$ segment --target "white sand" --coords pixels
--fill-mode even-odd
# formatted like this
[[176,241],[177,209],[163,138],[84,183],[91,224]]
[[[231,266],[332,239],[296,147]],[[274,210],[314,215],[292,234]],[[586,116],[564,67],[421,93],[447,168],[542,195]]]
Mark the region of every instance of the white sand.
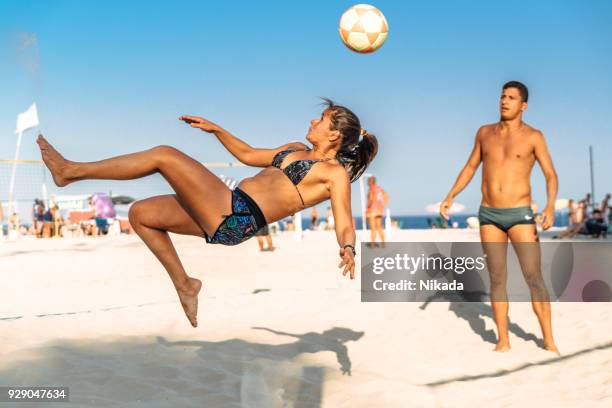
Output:
[[[360,303],[360,280],[350,281],[339,274],[336,238],[332,232],[308,233],[300,243],[288,234],[275,238],[279,251],[259,254],[255,238],[237,247],[212,246],[195,237],[173,236],[188,273],[203,280],[198,329],[190,328],[164,269],[136,236],[71,240],[24,240],[0,243],[0,385],[69,385],[72,406],[145,407],[451,407],[612,406],[612,308],[610,304],[553,303],[553,322],[557,343],[563,354],[561,359],[537,346],[532,337],[542,337],[529,302],[510,305],[512,352],[492,353],[494,335],[490,307],[486,304],[436,302],[422,310],[419,303]],[[477,231],[425,231],[395,231],[394,241],[431,241],[478,240]]]

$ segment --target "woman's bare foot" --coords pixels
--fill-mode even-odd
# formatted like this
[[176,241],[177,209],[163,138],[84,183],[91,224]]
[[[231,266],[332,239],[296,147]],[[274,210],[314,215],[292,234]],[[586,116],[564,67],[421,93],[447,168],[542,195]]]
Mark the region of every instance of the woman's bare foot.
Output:
[[52,176],[55,183],[58,187],[63,187],[69,184],[72,180],[69,175],[69,167],[71,163],[68,161],[60,154],[53,147],[40,133],[37,140],[41,153],[42,158],[45,164],[51,173]]
[[201,289],[202,283],[200,280],[193,278],[189,278],[188,283],[184,289],[177,289],[177,292],[186,315],[190,322],[193,327],[197,327],[198,295]]
[[495,348],[494,347],[494,351],[499,352],[506,352],[510,350],[511,349],[510,344],[508,341],[498,341],[498,342]]
[[545,350],[550,351],[558,355],[559,356],[561,355],[558,349],[554,343],[550,343],[552,344],[545,344],[544,347]]

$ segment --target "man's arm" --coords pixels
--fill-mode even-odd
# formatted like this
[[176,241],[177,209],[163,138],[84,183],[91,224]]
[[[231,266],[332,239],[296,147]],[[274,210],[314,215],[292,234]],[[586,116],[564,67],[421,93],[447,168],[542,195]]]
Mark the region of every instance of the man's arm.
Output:
[[449,220],[448,211],[452,204],[454,199],[469,183],[473,177],[481,162],[481,136],[482,128],[480,128],[476,135],[473,149],[466,164],[458,176],[453,186],[446,197],[440,205],[440,214],[444,219]]
[[542,228],[545,230],[551,227],[554,221],[555,202],[558,190],[558,178],[553,165],[552,159],[548,150],[544,136],[540,131],[535,131],[534,151],[535,157],[539,164],[546,180],[547,192],[547,204],[542,213],[543,217],[542,224]]
[[342,260],[339,267],[344,266],[343,275],[350,271],[350,278],[354,280],[354,254],[350,248],[344,248],[345,245],[351,245],[354,249],[356,236],[352,221],[350,180],[348,174],[344,168],[338,167],[332,173],[329,181],[330,195],[333,215],[335,222],[335,230],[338,244],[340,245],[340,256]]

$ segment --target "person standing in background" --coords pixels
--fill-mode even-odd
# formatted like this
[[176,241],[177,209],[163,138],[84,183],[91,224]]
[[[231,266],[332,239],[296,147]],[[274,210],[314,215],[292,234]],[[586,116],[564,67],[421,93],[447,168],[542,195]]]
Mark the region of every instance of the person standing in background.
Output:
[[316,230],[317,224],[318,214],[317,210],[315,206],[313,206],[311,210],[311,220],[310,229],[312,230]]
[[[267,251],[273,251],[275,250],[269,230],[268,225],[266,225],[255,233],[258,243],[260,252]],[[264,248],[264,237],[267,243],[267,248]]]
[[576,211],[575,204],[573,199],[568,200],[568,207],[569,211],[568,218],[568,224],[569,224],[568,228],[576,224]]
[[45,206],[44,201],[35,198],[33,209],[32,222],[37,238],[42,238],[43,222],[43,215],[45,210]]
[[584,199],[582,200],[581,201],[585,203],[585,208],[586,212],[585,214],[586,216],[589,212],[589,207],[593,207],[593,203],[594,205],[592,198],[591,193],[587,193]]
[[382,246],[384,247],[385,241],[384,230],[382,226],[382,221],[385,208],[388,204],[389,198],[388,194],[380,186],[376,184],[376,178],[372,176],[368,178],[368,185],[369,187],[367,203],[366,216],[370,229],[371,238],[371,242],[375,244],[377,233],[380,237]]
[[42,223],[43,225],[41,233],[42,238],[51,238],[53,235],[53,215],[51,211],[51,208],[47,208],[42,215]]
[[327,225],[326,226],[326,230],[330,230],[334,229],[335,225],[335,222],[333,214],[331,207],[327,207],[326,214]]
[[611,193],[607,193],[601,205],[601,210],[603,218],[603,222],[607,229],[610,221],[610,209],[609,202],[611,197]]

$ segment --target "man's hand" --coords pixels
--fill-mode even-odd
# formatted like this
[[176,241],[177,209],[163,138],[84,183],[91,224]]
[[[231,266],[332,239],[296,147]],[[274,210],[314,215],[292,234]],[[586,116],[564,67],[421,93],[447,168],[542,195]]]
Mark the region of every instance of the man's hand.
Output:
[[439,213],[441,217],[445,219],[447,222],[449,219],[448,212],[453,204],[453,200],[449,198],[446,198],[441,202],[440,207]]
[[198,128],[204,131],[209,133],[213,133],[219,130],[220,128],[219,126],[201,117],[184,115],[179,117],[179,120],[183,121],[190,125],[190,126],[194,128]]
[[547,230],[548,229],[553,225],[555,212],[554,207],[546,207],[542,213],[542,217],[541,224],[543,230]]
[[341,269],[344,265],[343,276],[346,276],[347,272],[350,272],[350,279],[354,279],[355,274],[354,273],[355,264],[354,257],[352,250],[345,248],[340,248],[339,254],[342,260],[338,266]]

